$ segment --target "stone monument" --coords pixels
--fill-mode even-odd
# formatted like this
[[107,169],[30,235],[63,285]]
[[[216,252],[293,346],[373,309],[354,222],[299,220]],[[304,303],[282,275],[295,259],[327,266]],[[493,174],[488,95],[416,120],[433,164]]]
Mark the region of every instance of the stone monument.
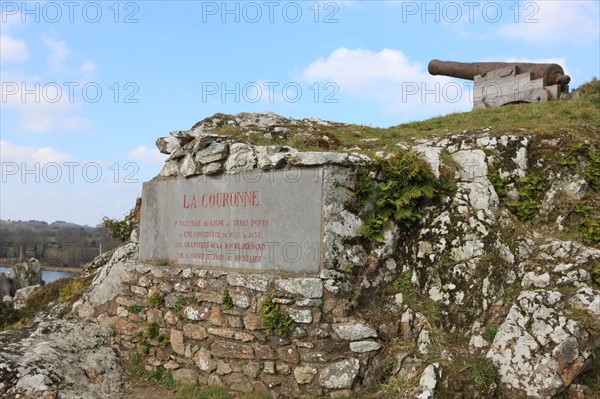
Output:
[[309,171],[300,169],[211,176],[160,179],[145,183],[143,188],[140,258],[157,262],[174,262],[180,265],[212,266],[233,269],[280,270],[291,272],[318,272],[320,264],[321,218],[321,203],[323,179],[323,169],[319,168]]

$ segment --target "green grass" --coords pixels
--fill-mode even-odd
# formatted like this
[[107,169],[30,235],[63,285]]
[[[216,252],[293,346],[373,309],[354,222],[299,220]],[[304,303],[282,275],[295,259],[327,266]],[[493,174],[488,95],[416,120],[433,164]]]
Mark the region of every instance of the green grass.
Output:
[[[544,103],[507,105],[499,108],[482,109],[436,117],[423,121],[412,122],[386,128],[375,128],[367,126],[343,124],[320,128],[314,136],[301,138],[293,135],[289,140],[277,138],[267,139],[260,135],[252,135],[248,137],[243,129],[227,126],[217,129],[215,133],[229,135],[257,145],[289,145],[300,150],[327,151],[341,150],[357,146],[370,156],[379,150],[395,152],[397,142],[412,142],[416,139],[437,138],[451,134],[474,131],[483,128],[490,128],[490,133],[537,134],[559,138],[565,135],[574,134],[583,139],[588,139],[594,142],[599,142],[597,129],[600,128],[600,80],[593,80],[580,88],[582,94],[580,98],[567,101],[561,100]],[[288,127],[306,133],[306,127],[301,125]],[[372,138],[379,140],[367,142],[361,140]],[[322,140],[322,136],[327,136],[329,140]]]

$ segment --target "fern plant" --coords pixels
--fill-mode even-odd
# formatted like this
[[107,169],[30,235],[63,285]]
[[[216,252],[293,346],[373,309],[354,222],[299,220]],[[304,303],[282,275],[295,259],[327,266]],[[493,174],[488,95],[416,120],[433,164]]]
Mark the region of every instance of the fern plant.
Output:
[[519,194],[519,200],[517,201],[507,203],[508,208],[516,215],[519,220],[524,221],[532,220],[536,215],[541,206],[540,199],[545,189],[547,181],[547,177],[537,172],[533,172],[519,179],[516,184]]
[[[370,240],[381,242],[383,230],[393,222],[407,228],[411,227],[422,218],[421,207],[426,201],[435,197],[437,180],[427,164],[417,153],[410,151],[401,151],[386,159],[380,158],[370,166],[377,176],[377,180],[373,185],[369,193],[363,187],[369,187],[365,183],[358,184],[362,189],[357,193],[360,204],[374,201],[374,208],[365,215],[364,222],[360,230],[363,235]],[[359,173],[359,183],[361,176]]]
[[269,333],[273,332],[281,336],[287,336],[297,327],[295,322],[288,313],[281,309],[281,305],[274,301],[275,298],[273,294],[269,294],[261,303],[260,308],[260,313],[263,319],[263,323]]
[[596,191],[600,191],[600,149],[596,149],[590,156],[589,162],[585,172],[588,181],[591,188]]

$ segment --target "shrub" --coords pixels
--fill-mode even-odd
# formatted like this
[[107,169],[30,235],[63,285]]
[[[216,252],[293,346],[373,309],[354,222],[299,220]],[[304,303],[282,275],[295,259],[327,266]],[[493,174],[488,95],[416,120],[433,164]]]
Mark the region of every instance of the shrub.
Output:
[[116,238],[124,242],[128,241],[130,237],[133,230],[133,226],[126,220],[121,220],[111,219],[105,216],[102,221],[103,226],[108,230],[109,234],[112,238]]
[[21,317],[21,313],[13,307],[12,303],[7,303],[0,300],[0,320],[2,320],[2,324],[0,326],[0,331],[10,328],[9,326],[19,321]]
[[84,281],[76,279],[72,279],[63,287],[59,291],[60,300],[63,302],[72,302],[76,298],[82,295],[86,288]]

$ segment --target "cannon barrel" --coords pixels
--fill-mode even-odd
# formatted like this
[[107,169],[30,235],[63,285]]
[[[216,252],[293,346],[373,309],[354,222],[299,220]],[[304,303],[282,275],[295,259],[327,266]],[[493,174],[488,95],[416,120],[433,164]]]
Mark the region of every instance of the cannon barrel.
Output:
[[429,61],[428,70],[431,75],[441,75],[470,80],[474,80],[475,76],[480,75],[484,77],[488,72],[503,68],[514,66],[518,67],[520,73],[531,72],[533,79],[544,78],[544,86],[550,86],[556,84],[565,85],[570,82],[570,77],[564,74],[564,70],[560,65],[552,63],[545,64],[535,63],[522,63],[484,62],[465,63],[449,61],[442,61],[436,59]]

